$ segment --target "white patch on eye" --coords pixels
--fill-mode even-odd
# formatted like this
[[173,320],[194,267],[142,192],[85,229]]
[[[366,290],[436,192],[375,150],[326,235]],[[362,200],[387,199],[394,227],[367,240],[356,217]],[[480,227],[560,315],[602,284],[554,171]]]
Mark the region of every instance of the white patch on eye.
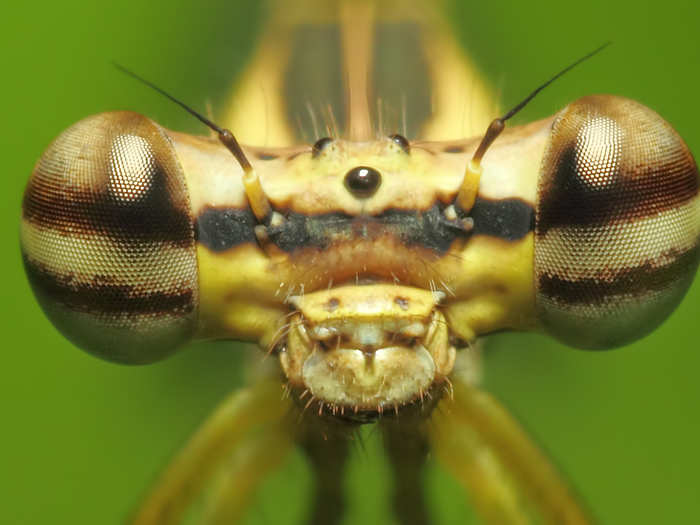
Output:
[[623,135],[622,128],[611,118],[604,116],[598,116],[588,121],[579,131],[576,141],[576,171],[580,180],[590,187],[598,189],[605,189],[614,183],[618,173],[621,159]]
[[153,183],[153,176],[158,168],[152,149],[147,140],[139,136],[127,134],[115,136],[109,155],[109,177],[108,190],[113,197],[124,202],[133,202],[142,199],[149,191]]

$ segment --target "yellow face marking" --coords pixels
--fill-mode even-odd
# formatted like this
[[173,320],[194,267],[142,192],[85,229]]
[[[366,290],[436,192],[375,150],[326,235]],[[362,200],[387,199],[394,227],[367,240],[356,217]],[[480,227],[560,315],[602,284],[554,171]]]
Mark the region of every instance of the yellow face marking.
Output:
[[361,286],[349,285],[305,295],[289,297],[289,302],[302,313],[310,323],[341,323],[346,320],[370,320],[386,318],[400,320],[416,318],[426,318],[434,308],[443,294],[432,293],[426,290],[392,286]]

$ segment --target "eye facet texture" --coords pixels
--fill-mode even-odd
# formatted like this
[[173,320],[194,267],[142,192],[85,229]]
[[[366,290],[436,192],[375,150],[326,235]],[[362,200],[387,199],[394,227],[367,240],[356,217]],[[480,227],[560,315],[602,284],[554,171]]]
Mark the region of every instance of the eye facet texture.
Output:
[[58,329],[79,347],[106,359],[128,363],[146,363],[160,359],[190,338],[197,322],[198,282],[193,223],[183,172],[170,141],[162,129],[150,120],[132,112],[103,114],[87,118],[63,132],[38,161],[24,195],[21,234],[22,255],[31,285],[44,311]]
[[555,120],[542,163],[537,192],[535,255],[535,279],[538,316],[545,331],[566,343],[580,348],[601,349],[623,345],[648,334],[664,320],[680,302],[697,271],[700,215],[698,170],[692,155],[678,134],[655,112],[632,100],[610,96],[591,96],[580,99],[566,107]]

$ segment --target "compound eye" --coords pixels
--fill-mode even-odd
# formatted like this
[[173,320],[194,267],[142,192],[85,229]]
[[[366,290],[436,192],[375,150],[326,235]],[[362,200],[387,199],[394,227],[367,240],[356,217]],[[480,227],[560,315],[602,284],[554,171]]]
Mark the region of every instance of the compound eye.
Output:
[[312,158],[317,158],[333,141],[333,139],[329,137],[322,137],[316,141],[312,147]]
[[407,138],[402,135],[398,134],[394,134],[389,137],[391,141],[402,149],[406,154],[410,153],[410,144]]
[[700,217],[698,202],[698,171],[691,153],[676,132],[654,112],[634,101],[612,96],[594,96],[581,99],[566,107],[555,120],[542,163],[537,192],[535,255],[536,298],[539,319],[547,332],[572,346],[595,349],[610,348],[628,343],[649,333],[669,315],[682,299],[697,270]]
[[106,359],[128,363],[145,363],[160,359],[190,338],[196,325],[198,300],[198,278],[192,215],[183,173],[170,140],[161,128],[144,116],[124,112],[98,115],[85,119],[63,132],[49,147],[38,162],[25,191],[21,232],[21,246],[26,271],[37,299],[52,322],[66,337],[83,349]]

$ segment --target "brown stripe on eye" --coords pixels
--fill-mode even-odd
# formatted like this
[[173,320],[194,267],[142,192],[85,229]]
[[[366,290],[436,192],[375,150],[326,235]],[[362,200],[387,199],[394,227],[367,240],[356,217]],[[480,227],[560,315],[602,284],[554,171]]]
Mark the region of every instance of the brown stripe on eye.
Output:
[[554,227],[621,224],[656,215],[661,212],[674,209],[697,198],[700,185],[697,168],[689,150],[674,130],[653,111],[631,100],[608,96],[592,96],[575,101],[561,113],[554,123],[549,144],[544,155],[538,190],[537,234],[541,236]]
[[23,199],[23,217],[29,222],[73,236],[96,233],[110,236],[126,246],[134,241],[166,241],[193,246],[194,236],[187,189],[181,167],[170,140],[164,130],[143,116],[127,112],[99,114],[83,120],[63,132],[49,147],[36,165]]
[[70,236],[95,233],[107,234],[122,243],[149,241],[167,241],[182,246],[190,246],[194,240],[190,212],[173,201],[162,172],[152,174],[152,181],[147,191],[133,199],[119,198],[103,188],[78,187],[59,184],[60,178],[48,176],[33,177],[27,187],[23,202],[23,218],[41,227],[50,228]]
[[196,326],[198,298],[198,270],[188,190],[181,165],[168,135],[162,128],[143,116],[127,112],[116,112],[88,117],[65,130],[49,147],[36,165],[24,197],[20,239],[26,271],[35,294],[46,314],[64,335],[83,349],[108,359],[132,363],[146,363],[162,358],[191,336]]
[[698,197],[699,188],[697,169],[691,157],[678,157],[665,164],[643,164],[628,167],[629,171],[623,165],[618,173],[609,173],[610,183],[597,185],[588,183],[577,169],[576,144],[570,144],[558,157],[547,177],[552,182],[540,188],[537,222],[537,233],[542,235],[552,228],[559,227],[611,224],[629,222],[654,215],[660,212],[674,209]]
[[658,266],[649,262],[633,267],[608,271],[604,268],[600,269],[601,278],[564,279],[552,273],[543,273],[538,276],[538,293],[549,298],[556,303],[572,305],[602,305],[615,296],[643,296],[664,290],[677,281],[678,277],[694,271],[698,263],[699,250],[697,245],[691,249],[681,253],[672,250],[663,257],[673,261],[665,265]]
[[48,270],[45,266],[31,261],[25,256],[23,260],[28,278],[36,294],[56,302],[75,312],[82,312],[98,316],[151,316],[161,314],[173,314],[182,315],[190,313],[195,309],[195,291],[187,286],[187,283],[173,282],[169,288],[152,291],[142,286],[132,286],[110,282],[109,277],[96,275],[88,282],[79,281],[72,273],[58,273]]

